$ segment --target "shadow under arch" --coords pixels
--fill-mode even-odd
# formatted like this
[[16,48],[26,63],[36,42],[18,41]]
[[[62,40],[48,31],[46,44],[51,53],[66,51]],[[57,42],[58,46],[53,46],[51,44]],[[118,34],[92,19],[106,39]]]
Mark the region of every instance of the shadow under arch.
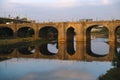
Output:
[[69,55],[74,55],[75,53],[75,48],[74,43],[75,45],[74,41],[76,33],[75,34],[74,28],[71,27],[67,29],[67,34],[66,32],[67,36],[67,42],[66,40],[67,46],[67,51]]
[[0,27],[0,38],[9,38],[13,37],[14,33],[12,29],[8,27],[4,26],[2,27]]
[[26,27],[19,28],[17,32],[17,36],[23,38],[29,37],[33,37],[33,36],[35,33],[33,28],[25,26]]
[[118,53],[119,52],[120,54],[120,26],[117,26],[115,30],[115,52]]
[[50,40],[58,40],[58,31],[55,27],[51,26],[45,26],[39,30],[39,37],[43,39]]
[[[86,29],[86,50],[88,55],[95,57],[103,57],[107,55],[108,54],[101,54],[103,55],[99,54],[98,54],[91,50],[93,49],[91,47],[92,43],[91,45],[92,38],[94,39],[95,38],[90,36],[93,34],[91,32],[95,33],[93,32],[99,32],[96,34],[102,34],[100,36],[105,33],[105,37],[109,38],[109,29],[108,31],[107,27],[100,25],[94,25],[89,27]],[[109,42],[105,42],[108,44],[109,44]],[[91,29],[96,28],[93,30]],[[98,31],[97,30],[98,28]],[[108,53],[109,53],[109,52],[108,51]]]

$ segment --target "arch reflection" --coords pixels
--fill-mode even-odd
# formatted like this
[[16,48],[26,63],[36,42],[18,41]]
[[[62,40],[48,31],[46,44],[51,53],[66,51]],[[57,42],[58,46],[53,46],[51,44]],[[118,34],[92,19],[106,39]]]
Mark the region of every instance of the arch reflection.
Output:
[[21,54],[28,55],[33,54],[35,51],[35,47],[33,46],[28,46],[30,47],[25,46],[21,46],[23,47],[18,48],[18,50]]
[[12,48],[11,47],[11,46],[4,45],[0,45],[0,54],[6,55],[7,54],[11,54],[12,53],[14,49]]
[[[40,45],[39,48],[41,54],[46,55],[56,55],[58,51],[57,47],[57,43],[44,43]],[[50,49],[49,50],[49,48],[50,48]],[[51,51],[51,49],[52,49],[52,50]]]

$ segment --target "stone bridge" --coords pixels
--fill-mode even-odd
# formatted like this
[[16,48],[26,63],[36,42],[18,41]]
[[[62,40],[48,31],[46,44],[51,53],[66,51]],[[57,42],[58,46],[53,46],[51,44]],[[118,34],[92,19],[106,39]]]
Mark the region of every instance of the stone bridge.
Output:
[[[111,61],[113,59],[116,49],[115,50],[116,36],[116,32],[118,28],[119,26],[120,28],[120,21],[118,20],[114,20],[112,21],[97,21],[81,22],[56,22],[40,23],[31,23],[15,24],[0,24],[0,28],[5,27],[9,28],[13,32],[14,36],[16,36],[17,32],[21,29],[25,27],[30,28],[34,30],[34,36],[31,36],[35,39],[38,39],[40,34],[40,30],[47,27],[51,27],[57,30],[58,34],[58,49],[59,49],[58,51],[57,58],[60,57],[65,58],[63,59],[80,60],[100,60]],[[107,55],[103,57],[99,57],[93,56],[88,55],[86,49],[87,39],[89,40],[91,39],[87,38],[90,31],[94,26],[103,26],[107,28],[109,32],[109,40],[110,50],[108,54],[109,55]],[[66,50],[60,49],[62,48],[66,49],[67,32],[69,29],[73,29],[75,33],[76,41],[77,50],[76,50],[74,55],[71,55],[67,54]],[[83,46],[78,46],[81,45],[80,42],[84,42]],[[64,47],[61,47],[61,43],[62,45]],[[43,33],[42,35],[44,35]],[[84,52],[81,52],[82,51]]]

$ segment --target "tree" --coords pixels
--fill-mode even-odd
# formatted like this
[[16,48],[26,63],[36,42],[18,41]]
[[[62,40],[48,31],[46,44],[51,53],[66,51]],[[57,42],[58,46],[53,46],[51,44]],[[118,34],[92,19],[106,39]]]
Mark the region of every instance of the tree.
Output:
[[18,16],[16,16],[16,19],[19,20],[21,18]]
[[20,20],[27,21],[27,18],[25,17]]
[[112,62],[112,65],[117,68],[120,68],[120,51],[116,53],[115,56],[115,57]]
[[99,80],[120,80],[120,51],[118,52],[117,52],[114,59],[113,60],[112,65],[115,67],[111,69],[106,73],[106,74],[99,77]]

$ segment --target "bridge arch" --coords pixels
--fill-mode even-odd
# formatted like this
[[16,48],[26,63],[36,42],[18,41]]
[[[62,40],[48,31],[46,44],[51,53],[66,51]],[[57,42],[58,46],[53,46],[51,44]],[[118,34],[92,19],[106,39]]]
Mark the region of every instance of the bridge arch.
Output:
[[116,52],[120,52],[120,25],[118,25],[115,29],[115,42]]
[[[86,31],[86,44],[87,54],[94,57],[102,57],[106,56],[109,52],[109,50],[110,46],[108,46],[109,42],[108,44],[109,40],[109,31],[108,27],[105,27],[107,26],[96,24],[98,25],[95,24],[93,25],[91,25],[87,26]],[[107,46],[107,50],[105,51],[106,52],[101,54],[100,52],[96,53],[96,51],[94,47],[95,47],[95,43],[98,44],[98,47],[101,42],[98,41],[101,41],[96,39],[100,37],[101,37],[106,38],[105,42],[104,40],[104,45]]]
[[119,32],[120,28],[120,25],[116,25],[118,26],[115,26],[115,32],[114,30],[115,34],[115,39],[117,37],[116,34],[118,33],[119,35],[120,30]]
[[71,26],[67,28],[66,35],[66,41],[67,47],[66,45],[68,54],[73,55],[75,54],[75,49],[76,45],[75,47],[75,42],[76,36],[75,38],[76,33],[74,27],[71,27]]
[[39,30],[39,35],[37,35],[41,38],[45,39],[49,39],[58,40],[58,31],[56,27],[52,26],[43,26],[45,27],[41,27]]
[[1,26],[0,29],[0,38],[10,38],[14,36],[14,32],[10,27],[6,26]]
[[28,37],[33,37],[35,34],[35,30],[31,27],[26,26],[19,28],[17,31],[17,36],[19,37],[23,37],[21,38],[25,37],[23,38]]

